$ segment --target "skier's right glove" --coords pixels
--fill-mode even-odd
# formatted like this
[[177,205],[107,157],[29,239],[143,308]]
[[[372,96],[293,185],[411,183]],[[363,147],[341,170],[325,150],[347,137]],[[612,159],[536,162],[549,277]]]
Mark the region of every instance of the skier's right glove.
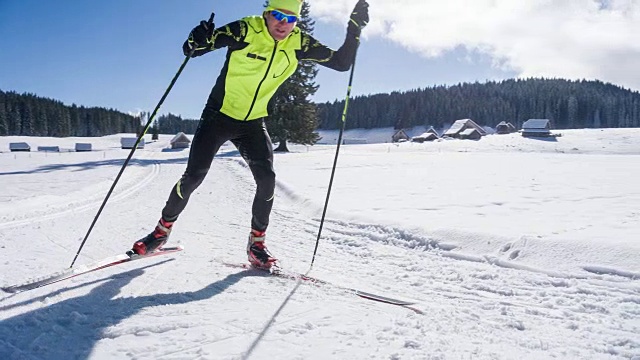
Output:
[[363,28],[367,25],[369,21],[369,17],[368,10],[369,4],[364,0],[359,0],[351,13],[347,31],[352,34],[359,36]]
[[209,49],[213,46],[213,41],[212,37],[213,35],[214,25],[212,21],[207,22],[207,21],[202,20],[199,25],[194,28],[190,33],[187,42],[190,50],[197,49],[201,49],[205,48]]

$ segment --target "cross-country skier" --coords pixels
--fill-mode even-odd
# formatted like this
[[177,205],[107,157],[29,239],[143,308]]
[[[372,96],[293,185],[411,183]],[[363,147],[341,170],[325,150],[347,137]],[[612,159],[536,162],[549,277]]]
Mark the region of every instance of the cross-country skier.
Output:
[[368,3],[364,0],[359,0],[350,16],[345,41],[337,51],[330,49],[296,26],[302,7],[302,0],[270,0],[261,16],[250,16],[230,23],[217,29],[207,21],[203,21],[191,31],[183,47],[184,54],[189,55],[193,49],[193,57],[200,56],[214,50],[227,47],[226,61],[210,94],[194,136],[186,169],[183,175],[171,191],[158,223],[153,232],[133,244],[132,250],[139,254],[150,253],[164,245],[167,241],[173,225],[185,207],[193,191],[200,185],[208,171],[215,155],[223,143],[229,140],[235,145],[251,170],[257,186],[252,208],[251,228],[247,248],[249,262],[256,267],[269,268],[275,260],[265,246],[265,236],[274,199],[275,179],[272,143],[266,129],[264,121],[268,114],[268,105],[277,89],[295,72],[299,61],[313,61],[337,71],[348,71],[353,63],[361,31],[368,21]]

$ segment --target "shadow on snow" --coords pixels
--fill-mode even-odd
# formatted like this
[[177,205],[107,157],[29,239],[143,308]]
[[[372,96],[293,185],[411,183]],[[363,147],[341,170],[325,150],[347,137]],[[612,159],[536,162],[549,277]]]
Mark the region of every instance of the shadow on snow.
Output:
[[[114,166],[121,167],[124,163],[124,159],[113,159],[111,160],[91,161],[87,162],[68,164],[52,164],[46,165],[30,170],[7,172],[0,172],[0,176],[5,175],[17,175],[43,173],[48,173],[56,171],[84,171],[93,169],[98,167],[109,166]],[[186,164],[187,158],[183,158],[160,160],[132,159],[127,166],[149,166],[155,164]]]
[[93,288],[88,294],[71,298],[49,305],[0,321],[0,359],[26,358],[67,359],[88,359],[96,343],[103,338],[103,331],[138,313],[145,308],[162,305],[176,305],[209,299],[221,293],[245,277],[256,275],[249,272],[243,271],[229,275],[197,291],[123,298],[116,298],[122,288],[126,286],[135,278],[144,274],[144,267],[72,288],[62,289],[41,297],[22,303],[0,308],[1,311],[54,297],[64,292],[104,281],[104,283]]
[[[111,166],[121,167],[124,163],[125,159],[112,159],[108,160],[92,161],[69,164],[54,164],[44,165],[31,170],[0,172],[0,176],[7,175],[20,175],[42,173],[48,173],[56,171],[73,171],[73,172],[90,170],[98,167]],[[188,157],[183,157],[179,158],[159,160],[155,159],[131,159],[128,166],[150,166],[154,164],[182,164],[186,165]],[[214,157],[219,158],[235,157],[239,156],[239,150],[231,150],[229,151],[220,152]]]

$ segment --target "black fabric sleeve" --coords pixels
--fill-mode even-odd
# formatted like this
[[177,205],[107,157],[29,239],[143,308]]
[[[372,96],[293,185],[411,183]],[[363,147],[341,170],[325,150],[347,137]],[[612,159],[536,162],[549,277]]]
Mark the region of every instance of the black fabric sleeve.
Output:
[[[208,46],[196,49],[193,55],[195,57],[203,55],[211,51],[225,47],[233,48],[242,46],[247,33],[247,23],[242,20],[237,20],[214,30],[212,36],[209,40]],[[183,52],[185,56],[189,54],[190,50],[188,40],[186,40],[183,45]]]
[[324,45],[310,35],[305,33],[302,34],[302,47],[298,54],[298,60],[305,60],[314,61],[323,66],[339,71],[348,71],[353,63],[357,47],[360,39],[353,32],[348,32],[344,42],[340,48],[336,51]]

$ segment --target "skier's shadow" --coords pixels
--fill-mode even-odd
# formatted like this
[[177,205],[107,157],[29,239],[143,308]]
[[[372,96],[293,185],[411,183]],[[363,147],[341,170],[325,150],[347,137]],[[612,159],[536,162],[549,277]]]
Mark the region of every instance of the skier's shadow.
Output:
[[302,280],[298,279],[296,285],[275,312],[267,323],[262,330],[254,340],[246,352],[242,354],[242,360],[246,360],[249,359],[266,334],[270,329],[283,309],[285,308],[291,299],[298,290],[302,283]]
[[[123,288],[135,278],[143,274],[145,268],[140,268],[105,279],[105,283],[95,287],[86,295],[71,298],[49,305],[0,321],[0,359],[88,359],[96,343],[103,338],[104,329],[117,324],[145,308],[153,306],[182,304],[212,298],[251,274],[244,271],[232,274],[197,291],[124,298],[115,298]],[[0,311],[5,311],[19,305],[0,307]]]

